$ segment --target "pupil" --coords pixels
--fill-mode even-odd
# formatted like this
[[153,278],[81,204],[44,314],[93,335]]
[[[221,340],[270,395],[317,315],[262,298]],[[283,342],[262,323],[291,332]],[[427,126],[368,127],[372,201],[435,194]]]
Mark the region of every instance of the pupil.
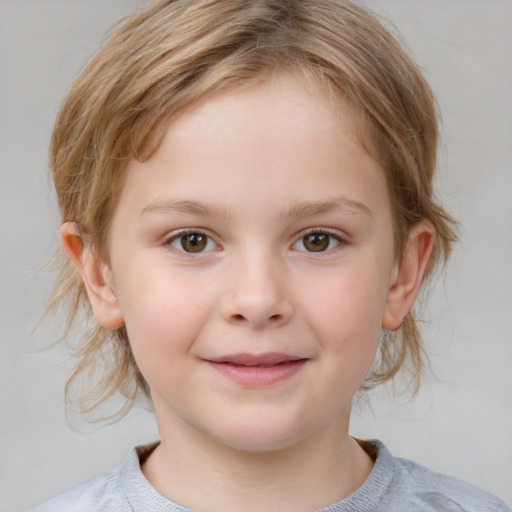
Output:
[[311,234],[313,235],[308,235],[304,237],[303,241],[304,245],[309,251],[316,252],[320,252],[324,251],[328,248],[329,244],[329,235],[325,234]]
[[199,252],[203,250],[206,246],[206,236],[199,234],[190,234],[184,235],[181,239],[181,244],[183,249],[187,252]]

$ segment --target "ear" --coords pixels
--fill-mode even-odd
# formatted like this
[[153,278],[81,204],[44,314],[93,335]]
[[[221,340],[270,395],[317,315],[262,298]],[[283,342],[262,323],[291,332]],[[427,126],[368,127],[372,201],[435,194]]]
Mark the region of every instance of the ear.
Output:
[[405,250],[396,265],[392,274],[388,291],[382,323],[382,328],[393,331],[399,329],[405,317],[412,307],[420,289],[425,270],[434,246],[434,230],[430,223],[422,221],[411,228]]
[[60,226],[60,237],[63,248],[80,273],[85,286],[89,300],[98,323],[107,329],[116,329],[124,324],[124,320],[117,296],[115,291],[113,277],[109,265],[101,260],[89,245],[84,242],[78,223],[66,222]]

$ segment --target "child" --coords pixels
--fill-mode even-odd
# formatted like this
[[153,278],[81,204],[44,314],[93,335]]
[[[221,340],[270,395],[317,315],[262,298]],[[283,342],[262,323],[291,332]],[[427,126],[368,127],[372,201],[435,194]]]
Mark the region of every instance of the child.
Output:
[[417,389],[423,361],[421,339],[411,310],[421,285],[448,256],[454,237],[452,218],[433,200],[432,183],[436,160],[437,126],[432,93],[418,70],[380,23],[363,8],[344,0],[179,0],[153,2],[126,20],[105,43],[78,78],[59,113],[52,140],[51,164],[62,216],[61,239],[68,260],[63,260],[52,305],[69,304],[71,326],[82,304],[92,312],[98,326],[86,334],[71,383],[81,376],[101,372],[82,402],[89,411],[117,392],[131,404],[139,394],[151,396],[161,436],[160,442],[131,450],[121,467],[44,503],[36,511],[161,510],[186,511],[311,511],[510,510],[498,499],[465,483],[432,472],[412,462],[394,458],[380,442],[353,440],[347,431],[355,392],[390,380],[400,370],[410,367]]

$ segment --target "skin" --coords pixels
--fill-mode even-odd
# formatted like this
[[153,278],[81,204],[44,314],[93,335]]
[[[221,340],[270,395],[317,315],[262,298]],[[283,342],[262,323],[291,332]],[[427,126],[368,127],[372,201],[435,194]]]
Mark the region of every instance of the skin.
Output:
[[[268,81],[222,93],[196,106],[173,124],[160,148],[148,162],[130,162],[110,233],[110,262],[103,262],[81,241],[76,225],[65,223],[60,230],[64,247],[81,272],[97,321],[109,330],[125,324],[136,361],[150,386],[162,442],[142,467],[147,479],[164,495],[194,510],[250,510],[311,511],[342,499],[363,484],[374,462],[348,434],[352,398],[372,366],[382,328],[396,330],[414,302],[433,243],[431,226],[422,222],[411,230],[409,244],[399,262],[394,256],[392,215],[383,171],[354,135],[360,119],[350,106],[340,102],[333,105],[321,89],[287,74]],[[274,382],[238,382],[219,369],[237,365],[212,363],[241,355],[257,358],[276,353],[297,361],[289,375]]]

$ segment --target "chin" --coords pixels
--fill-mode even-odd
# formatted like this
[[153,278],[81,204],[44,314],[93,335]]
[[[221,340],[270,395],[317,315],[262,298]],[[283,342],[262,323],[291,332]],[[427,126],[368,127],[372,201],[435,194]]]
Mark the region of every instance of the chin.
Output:
[[260,422],[252,421],[249,425],[246,421],[236,425],[233,423],[226,429],[222,432],[210,433],[210,436],[225,445],[236,450],[246,452],[257,453],[274,452],[284,450],[294,445],[307,436],[307,433],[298,431],[296,425],[277,423],[272,423],[268,421]]

